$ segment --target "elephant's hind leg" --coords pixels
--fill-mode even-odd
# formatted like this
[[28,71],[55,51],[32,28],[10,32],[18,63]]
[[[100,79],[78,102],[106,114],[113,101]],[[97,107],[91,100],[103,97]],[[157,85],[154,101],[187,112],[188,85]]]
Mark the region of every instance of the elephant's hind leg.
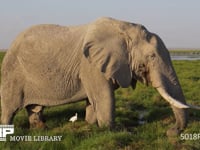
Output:
[[46,121],[44,121],[43,112],[43,106],[37,105],[29,105],[26,107],[29,117],[30,128],[46,128],[46,126],[44,122]]
[[7,124],[5,125],[12,124],[13,120],[15,114],[18,109],[9,109],[4,105],[0,107],[2,107],[1,110],[2,108],[1,113],[1,124]]
[[14,117],[17,111],[22,108],[23,102],[22,104],[23,96],[23,92],[20,87],[19,89],[17,86],[9,86],[14,88],[7,88],[4,86],[1,87],[1,124],[12,124],[13,120]]

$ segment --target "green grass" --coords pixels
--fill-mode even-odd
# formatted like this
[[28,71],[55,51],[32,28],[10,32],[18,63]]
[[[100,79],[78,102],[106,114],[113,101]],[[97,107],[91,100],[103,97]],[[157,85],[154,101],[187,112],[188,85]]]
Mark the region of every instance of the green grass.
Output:
[[[29,136],[44,135],[62,135],[62,142],[0,142],[0,149],[31,150],[60,150],[64,149],[71,150],[71,149],[78,150],[106,150],[104,149],[112,150],[121,149],[132,150],[130,149],[139,150],[143,149],[146,150],[163,150],[184,149],[191,150],[200,148],[199,140],[181,140],[180,137],[168,139],[166,135],[166,130],[174,124],[175,120],[171,109],[169,106],[153,88],[145,86],[139,83],[134,91],[130,88],[117,90],[115,94],[116,96],[116,125],[115,129],[111,131],[106,128],[99,128],[95,125],[89,125],[84,121],[85,111],[85,102],[54,107],[46,108],[44,112],[45,117],[47,120],[48,130],[28,130],[28,120],[26,112],[24,109],[17,114],[14,120],[15,128],[15,135],[25,135]],[[200,98],[200,61],[173,61],[174,66],[183,89],[187,102],[200,105],[199,96]],[[200,111],[194,110],[189,110],[190,119],[189,124],[184,133],[200,133]],[[75,114],[78,111],[79,119],[74,125],[68,121],[71,116]],[[139,113],[144,113],[143,118],[147,123],[143,125],[138,124]],[[0,53],[0,62],[2,60],[4,53]]]

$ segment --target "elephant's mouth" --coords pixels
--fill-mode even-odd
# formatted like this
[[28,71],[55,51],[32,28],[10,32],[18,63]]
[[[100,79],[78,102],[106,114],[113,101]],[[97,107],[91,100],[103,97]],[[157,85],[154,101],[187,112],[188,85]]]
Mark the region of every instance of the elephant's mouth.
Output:
[[151,82],[149,80],[148,81],[146,77],[143,77],[138,80],[143,83],[143,84],[147,86],[151,85]]
[[145,85],[147,86],[151,86],[155,88],[161,87],[160,86],[160,85],[151,79],[150,75],[147,71],[145,74],[144,72],[144,75],[141,79],[140,81]]
[[133,74],[134,78],[142,83],[147,86],[152,85],[153,87],[153,81],[150,80],[150,76],[148,72],[139,73],[142,75],[139,76],[135,74]]

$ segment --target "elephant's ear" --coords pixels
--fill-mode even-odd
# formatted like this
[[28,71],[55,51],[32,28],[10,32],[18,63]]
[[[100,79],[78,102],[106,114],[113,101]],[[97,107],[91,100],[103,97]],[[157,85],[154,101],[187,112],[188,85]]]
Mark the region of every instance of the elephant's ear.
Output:
[[107,80],[111,79],[115,79],[121,87],[127,87],[130,85],[132,77],[128,59],[128,53],[126,45],[125,40],[123,40],[122,35],[119,35],[115,33],[113,33],[111,29],[100,29],[96,29],[88,32],[85,37],[84,42],[83,52],[89,63],[98,68],[105,76]]

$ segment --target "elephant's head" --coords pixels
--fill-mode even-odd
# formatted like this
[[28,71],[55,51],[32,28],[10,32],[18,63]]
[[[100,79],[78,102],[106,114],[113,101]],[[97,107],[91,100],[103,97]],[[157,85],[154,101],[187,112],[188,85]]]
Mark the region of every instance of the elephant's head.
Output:
[[176,119],[176,126],[168,131],[168,134],[177,134],[186,127],[187,123],[187,107],[182,90],[175,72],[170,59],[169,53],[167,49],[161,39],[155,34],[151,33],[144,27],[140,25],[131,23],[118,21],[113,19],[104,18],[98,20],[93,24],[89,27],[84,41],[84,54],[88,61],[99,68],[101,72],[104,72],[106,78],[114,84],[118,83],[117,84],[122,87],[126,87],[132,84],[132,85],[136,84],[137,80],[147,85],[152,85],[159,92],[162,97],[170,103],[173,109]]

